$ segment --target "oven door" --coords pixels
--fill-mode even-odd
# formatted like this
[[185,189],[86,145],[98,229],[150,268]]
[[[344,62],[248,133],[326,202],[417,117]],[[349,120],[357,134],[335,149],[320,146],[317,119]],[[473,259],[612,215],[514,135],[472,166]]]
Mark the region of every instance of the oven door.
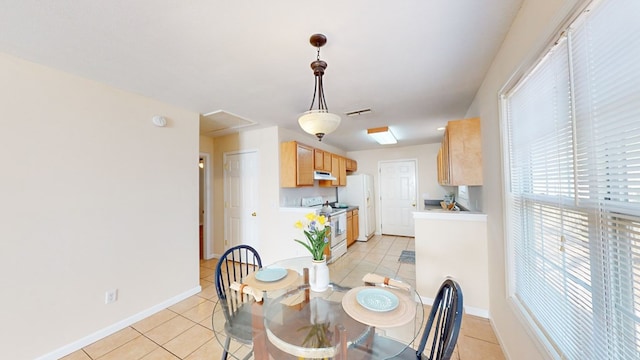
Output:
[[332,248],[340,244],[341,242],[346,240],[346,230],[347,220],[346,213],[342,213],[340,214],[331,216],[330,221],[331,230],[330,247]]

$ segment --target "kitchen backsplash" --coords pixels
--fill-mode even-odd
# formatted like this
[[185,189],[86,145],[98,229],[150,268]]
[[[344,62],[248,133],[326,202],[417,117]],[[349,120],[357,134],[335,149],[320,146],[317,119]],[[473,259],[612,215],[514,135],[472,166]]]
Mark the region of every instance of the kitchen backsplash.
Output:
[[303,197],[322,196],[324,201],[335,202],[337,201],[336,194],[336,187],[321,187],[315,186],[313,187],[285,188],[280,188],[280,207],[297,207],[301,206],[301,200]]

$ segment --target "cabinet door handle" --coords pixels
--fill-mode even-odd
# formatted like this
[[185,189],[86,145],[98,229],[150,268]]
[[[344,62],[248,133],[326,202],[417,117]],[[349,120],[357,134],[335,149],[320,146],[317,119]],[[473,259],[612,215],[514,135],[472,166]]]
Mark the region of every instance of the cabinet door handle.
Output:
[[256,217],[257,216],[256,212],[254,212],[250,215],[253,217]]

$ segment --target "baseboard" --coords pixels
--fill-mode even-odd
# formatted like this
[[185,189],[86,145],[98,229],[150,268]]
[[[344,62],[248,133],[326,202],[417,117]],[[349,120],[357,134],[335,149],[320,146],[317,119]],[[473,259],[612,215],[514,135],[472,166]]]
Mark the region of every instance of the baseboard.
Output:
[[152,307],[91,334],[72,343],[64,346],[47,354],[40,356],[35,360],[55,360],[59,359],[101,339],[127,327],[143,319],[171,306],[201,291],[201,286],[198,286]]
[[[485,309],[478,308],[469,306],[464,306],[464,310],[466,314],[480,317],[484,318],[489,319],[489,311]],[[434,299],[433,298],[421,297],[423,296],[420,297],[424,305],[429,305],[433,304]],[[424,315],[427,316],[427,314]]]

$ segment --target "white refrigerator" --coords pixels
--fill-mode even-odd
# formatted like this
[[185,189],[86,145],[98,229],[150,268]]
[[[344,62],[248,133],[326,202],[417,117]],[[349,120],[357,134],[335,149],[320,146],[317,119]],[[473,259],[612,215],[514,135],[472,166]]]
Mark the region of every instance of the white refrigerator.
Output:
[[375,222],[374,195],[374,191],[373,176],[367,174],[347,175],[347,185],[343,188],[338,188],[338,201],[347,205],[359,207],[359,237],[355,240],[362,241],[366,241],[371,238],[374,234],[376,226]]

